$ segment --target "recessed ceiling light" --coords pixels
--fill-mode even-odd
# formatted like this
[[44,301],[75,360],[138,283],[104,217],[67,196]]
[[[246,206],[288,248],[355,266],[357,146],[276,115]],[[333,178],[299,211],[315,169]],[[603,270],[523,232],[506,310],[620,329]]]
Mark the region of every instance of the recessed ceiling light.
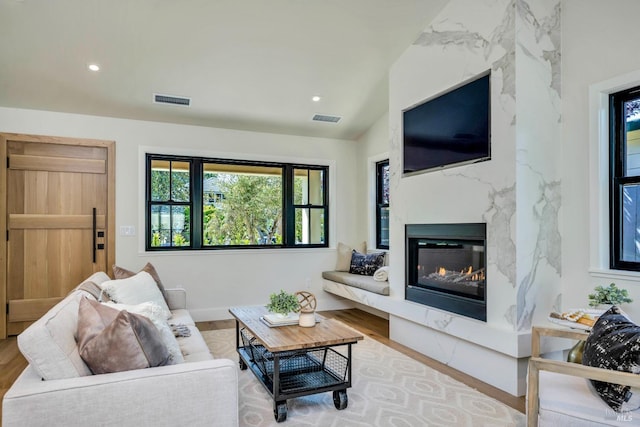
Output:
[[89,64],[88,67],[88,69],[95,72],[100,70],[100,66],[96,64]]
[[319,102],[321,99],[321,97],[316,95],[317,96],[313,96],[312,99],[312,101],[317,102]]

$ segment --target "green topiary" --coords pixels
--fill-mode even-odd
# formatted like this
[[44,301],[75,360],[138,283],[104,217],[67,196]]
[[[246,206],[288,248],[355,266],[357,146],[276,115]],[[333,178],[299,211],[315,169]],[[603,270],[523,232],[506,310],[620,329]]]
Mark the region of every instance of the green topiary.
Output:
[[266,306],[267,310],[271,312],[285,315],[291,312],[298,312],[300,308],[296,295],[288,293],[283,290],[281,290],[279,294],[273,293],[270,296],[270,302]]
[[613,282],[607,287],[599,286],[595,287],[595,292],[588,295],[589,302],[589,306],[596,307],[601,304],[605,304],[618,305],[624,303],[631,303],[633,300],[629,296],[627,290],[618,288]]

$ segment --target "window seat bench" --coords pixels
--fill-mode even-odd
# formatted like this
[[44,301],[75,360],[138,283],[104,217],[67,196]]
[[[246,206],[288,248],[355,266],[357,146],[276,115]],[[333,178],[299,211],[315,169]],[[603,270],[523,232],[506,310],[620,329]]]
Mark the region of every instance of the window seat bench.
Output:
[[377,281],[371,276],[366,276],[340,271],[326,271],[322,273],[323,279],[330,281],[339,283],[364,290],[381,295],[388,296],[389,294],[389,281]]

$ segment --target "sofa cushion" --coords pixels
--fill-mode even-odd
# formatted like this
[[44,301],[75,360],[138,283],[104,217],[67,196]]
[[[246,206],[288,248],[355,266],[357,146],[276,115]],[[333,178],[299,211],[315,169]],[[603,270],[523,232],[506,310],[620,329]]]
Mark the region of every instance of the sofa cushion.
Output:
[[112,301],[116,303],[135,305],[149,301],[156,303],[161,308],[166,319],[170,318],[171,314],[164,298],[151,275],[146,272],[142,271],[134,275],[124,279],[118,279],[105,282],[101,284],[102,288],[108,293]]
[[19,335],[17,339],[18,347],[25,358],[43,380],[49,380],[69,378],[91,375],[91,372],[80,356],[75,337],[77,326],[79,301],[87,295],[81,291],[76,291],[57,304]]
[[191,334],[187,337],[178,337],[177,340],[184,357],[185,362],[193,362],[214,359],[202,335],[195,325],[188,325],[187,327]]
[[622,426],[627,427],[633,424],[629,422],[629,417],[636,418],[635,413],[622,415],[612,411],[596,392],[588,381],[582,378],[546,371],[539,371],[539,415],[538,426],[545,426],[579,427],[592,426]]
[[[164,286],[155,268],[151,263],[147,262],[146,264],[138,273],[143,271],[148,273],[151,275],[166,301],[166,291]],[[128,278],[137,274],[137,273],[118,266],[114,264],[112,267],[114,274],[115,279],[124,279]]]
[[352,274],[347,272],[331,271],[326,271],[321,274],[324,279],[344,284],[382,295],[389,295],[389,283],[376,281],[372,276],[367,276]]
[[79,302],[78,329],[78,344],[80,355],[94,374],[110,373],[166,365],[169,360],[169,352],[163,342],[159,331],[147,317],[129,312],[125,310],[121,311],[100,303],[84,298]]
[[353,249],[349,273],[369,276],[373,276],[376,270],[383,266],[385,256],[384,252],[368,254],[360,253]]
[[[582,359],[584,365],[626,372],[640,373],[640,327],[631,321],[617,306],[613,306],[598,318],[591,331],[586,341]],[[612,384],[604,382],[592,380],[592,384],[603,400],[615,411],[625,411],[637,409],[640,405],[637,394],[628,386]]]

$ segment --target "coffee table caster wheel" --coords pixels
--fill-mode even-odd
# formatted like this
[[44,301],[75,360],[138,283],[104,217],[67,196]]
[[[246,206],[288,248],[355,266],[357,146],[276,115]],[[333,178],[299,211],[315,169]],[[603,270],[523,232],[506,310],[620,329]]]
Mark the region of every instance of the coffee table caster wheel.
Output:
[[341,410],[347,408],[348,404],[348,398],[346,390],[337,390],[333,392],[333,399],[336,409]]
[[248,366],[247,365],[244,361],[245,360],[240,359],[239,362],[239,366],[240,370],[246,370]]
[[286,400],[285,402],[277,403],[276,404],[274,408],[274,416],[276,421],[278,422],[282,422],[286,420],[287,416],[287,407]]

